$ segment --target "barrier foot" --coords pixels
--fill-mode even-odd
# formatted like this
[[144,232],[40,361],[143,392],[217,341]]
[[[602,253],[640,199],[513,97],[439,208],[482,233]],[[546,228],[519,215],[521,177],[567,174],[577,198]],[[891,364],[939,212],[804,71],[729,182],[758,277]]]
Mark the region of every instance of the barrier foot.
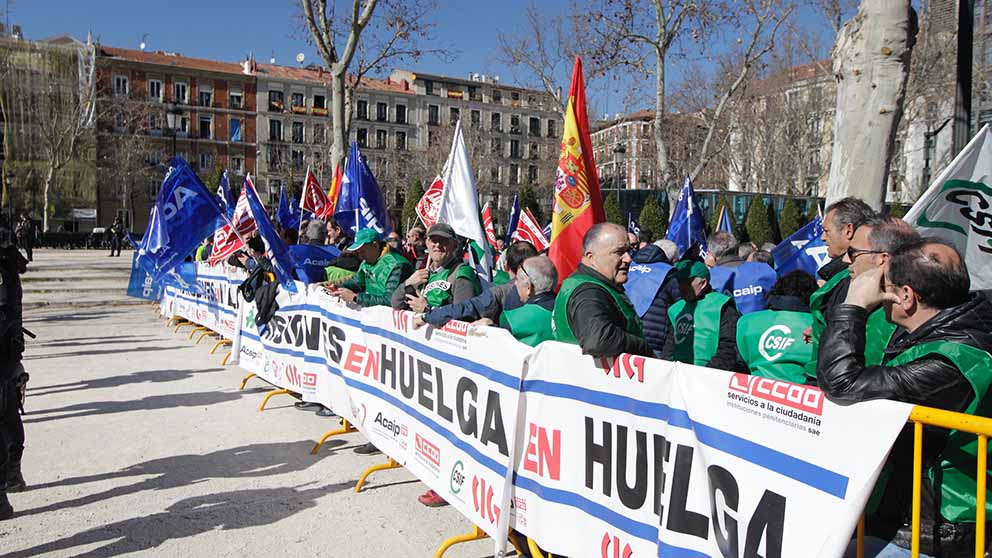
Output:
[[192,326],[196,327],[196,323],[186,321],[175,326],[174,333],[178,333],[181,328],[185,326]]
[[289,390],[285,389],[277,389],[268,392],[263,399],[258,408],[259,411],[263,411],[268,401],[274,396],[278,395],[289,394]]
[[221,362],[222,367],[223,366],[227,366],[226,365],[229,359],[232,355],[232,352],[228,352],[224,357]]
[[[239,387],[239,390],[243,390],[245,387],[247,383],[251,378],[256,377],[256,373],[250,373],[243,378]],[[226,361],[226,357],[225,357],[225,363]]]
[[316,443],[310,453],[314,455],[318,454],[320,449],[325,442],[331,437],[357,431],[357,429],[350,425],[347,420],[342,420],[341,427],[337,429],[326,432]]
[[210,351],[210,354],[214,354],[219,347],[224,346],[228,346],[232,344],[232,341],[227,339],[218,340]]
[[172,326],[181,322],[185,321],[185,319],[177,316],[173,316],[175,317],[170,318],[167,323],[167,327],[172,327]]
[[210,331],[208,327],[203,326],[199,326],[190,331],[188,338],[191,341],[195,334],[201,332]]
[[[545,558],[545,556],[541,550],[536,542],[532,538],[528,537],[527,539],[527,543],[531,558]],[[547,558],[553,558],[553,554],[547,554]]]
[[458,544],[485,539],[489,536],[480,528],[476,525],[473,525],[473,529],[471,533],[453,536],[445,540],[438,549],[435,554],[435,558],[443,558],[444,553],[453,546]]
[[213,336],[220,335],[215,332],[209,330],[200,334],[195,343],[195,344],[199,344],[206,336]]
[[386,463],[375,465],[370,467],[363,472],[356,484],[355,491],[356,493],[360,492],[365,483],[368,476],[375,472],[391,469],[402,468],[400,464],[390,457]]

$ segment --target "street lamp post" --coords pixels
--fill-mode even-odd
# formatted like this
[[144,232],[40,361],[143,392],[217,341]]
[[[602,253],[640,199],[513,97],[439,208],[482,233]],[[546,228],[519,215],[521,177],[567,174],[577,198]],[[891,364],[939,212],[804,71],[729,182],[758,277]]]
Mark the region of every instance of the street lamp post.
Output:
[[183,112],[176,103],[173,103],[171,107],[166,111],[167,125],[171,129],[173,138],[172,147],[172,157],[175,157],[177,149],[176,145],[178,130],[178,125],[183,114]]
[[8,223],[12,231],[14,226],[14,217],[12,205],[13,190],[12,186],[16,177],[15,171],[11,170],[6,173],[5,179],[7,195],[7,201]]

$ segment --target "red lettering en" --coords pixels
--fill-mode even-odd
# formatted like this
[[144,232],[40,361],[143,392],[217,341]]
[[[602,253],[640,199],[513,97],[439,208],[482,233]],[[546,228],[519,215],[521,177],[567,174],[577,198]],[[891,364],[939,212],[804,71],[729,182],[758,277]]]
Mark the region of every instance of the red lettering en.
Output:
[[547,477],[553,480],[560,480],[560,460],[561,430],[553,429],[549,440],[548,430],[531,422],[529,429],[528,442],[524,458],[524,469],[543,477]]
[[364,360],[364,356],[367,349],[364,346],[356,344],[352,344],[347,355],[342,368],[346,371],[358,374],[362,372],[361,365]]
[[379,352],[370,350],[367,353],[367,359],[365,363],[364,374],[365,378],[371,375],[374,380],[379,381]]

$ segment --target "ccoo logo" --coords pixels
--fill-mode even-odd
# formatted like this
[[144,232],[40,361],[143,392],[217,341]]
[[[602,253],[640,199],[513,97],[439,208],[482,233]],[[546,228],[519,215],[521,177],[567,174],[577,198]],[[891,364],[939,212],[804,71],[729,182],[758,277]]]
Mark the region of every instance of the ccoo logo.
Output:
[[773,325],[763,332],[759,340],[758,348],[759,354],[769,362],[772,362],[783,356],[784,352],[796,341],[792,336],[792,330],[788,327],[784,325]]

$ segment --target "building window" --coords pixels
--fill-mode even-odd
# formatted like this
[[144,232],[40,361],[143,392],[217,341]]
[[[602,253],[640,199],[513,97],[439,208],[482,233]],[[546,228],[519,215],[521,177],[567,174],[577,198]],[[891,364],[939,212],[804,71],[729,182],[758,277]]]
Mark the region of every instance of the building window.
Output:
[[395,111],[396,123],[403,124],[407,123],[407,107],[404,105],[395,105]]
[[230,141],[238,142],[242,141],[242,122],[240,118],[231,118],[229,122],[229,133]]
[[210,153],[204,153],[200,152],[199,155],[199,169],[201,172],[209,169],[213,167],[212,161],[212,157]]
[[212,106],[212,88],[208,87],[200,86],[198,92],[198,96],[199,106],[206,107]]
[[386,149],[387,145],[387,130],[376,130],[376,149]]
[[510,120],[510,128],[509,133],[514,134],[521,134],[520,123],[520,115],[511,115]]
[[509,184],[515,185],[519,184],[519,165],[515,164],[511,164],[509,168]]
[[185,137],[188,136],[190,123],[190,119],[188,115],[182,115],[180,119],[178,131],[178,135]]
[[481,101],[482,99],[479,90],[478,86],[468,86],[468,90],[469,100],[474,101]]
[[439,106],[435,105],[428,105],[428,125],[439,125]]
[[231,170],[236,174],[243,174],[244,170],[244,158],[241,156],[231,156],[230,161]]
[[532,116],[529,120],[529,134],[535,136],[540,136],[540,119]]
[[272,119],[269,122],[269,141],[282,142],[282,122],[278,120]]
[[318,144],[323,144],[325,141],[325,128],[323,124],[315,124],[313,128],[313,143]]
[[302,167],[305,161],[304,152],[301,150],[295,150],[291,150],[291,163],[295,166]]
[[538,180],[538,167],[534,165],[528,165],[528,183],[536,183]]
[[425,88],[426,95],[436,95],[440,93],[435,92],[434,83],[432,80],[424,80]]
[[160,102],[163,100],[162,93],[162,80],[148,80],[148,93],[149,99]]
[[510,158],[517,159],[521,157],[520,148],[520,144],[519,140],[515,140],[511,139],[510,142]]
[[358,144],[360,148],[368,148],[368,130],[364,128],[358,128],[356,134],[356,139]]
[[293,92],[291,96],[292,107],[294,112],[305,112],[306,105],[305,104],[304,93]]
[[184,81],[175,81],[174,84],[174,102],[181,104],[188,104],[188,84]]
[[243,95],[242,90],[238,89],[231,89],[229,96],[229,100],[230,108],[234,109],[238,109],[242,108],[243,99]]
[[398,131],[396,134],[396,150],[406,150],[407,142],[407,137],[406,132]]
[[316,95],[316,93],[313,97],[313,107],[319,109],[327,109],[326,102],[326,96],[322,95]]
[[498,137],[493,137],[491,140],[491,153],[503,157],[503,148],[502,139]]
[[501,167],[498,165],[490,168],[490,178],[492,182],[497,183],[501,183]]
[[124,130],[127,124],[125,114],[120,112],[115,114],[114,123],[115,131],[119,131],[119,132]]
[[452,126],[459,120],[460,116],[460,109],[456,107],[449,107],[449,122]]
[[492,113],[491,118],[491,131],[498,132],[502,132],[501,119],[501,113]]
[[359,120],[368,120],[368,101],[362,100],[358,100],[356,107],[356,118]]
[[304,126],[303,122],[292,122],[292,143],[304,143]]
[[533,142],[529,144],[529,158],[533,160],[539,159],[539,145]]
[[284,95],[282,91],[268,91],[268,97],[269,111],[274,112],[283,112],[285,108],[284,99]]
[[518,92],[511,92],[511,101],[514,101],[519,102],[520,98],[520,93]]
[[156,113],[152,113],[149,117],[149,133],[153,135],[161,135],[161,124],[160,115]]
[[376,120],[380,122],[384,122],[388,121],[388,104],[380,102],[376,106]]
[[492,92],[492,102],[495,103],[502,103],[502,93],[499,89],[494,89]]
[[546,137],[552,138],[557,136],[556,125],[556,121],[550,118],[547,122],[547,132]]
[[115,75],[113,78],[114,94],[123,96],[129,94],[129,80],[127,76],[119,75]]
[[479,129],[481,126],[481,112],[478,110],[472,110],[470,114],[470,124],[473,129]]
[[208,115],[201,115],[198,120],[199,124],[199,139],[212,139],[212,117]]

